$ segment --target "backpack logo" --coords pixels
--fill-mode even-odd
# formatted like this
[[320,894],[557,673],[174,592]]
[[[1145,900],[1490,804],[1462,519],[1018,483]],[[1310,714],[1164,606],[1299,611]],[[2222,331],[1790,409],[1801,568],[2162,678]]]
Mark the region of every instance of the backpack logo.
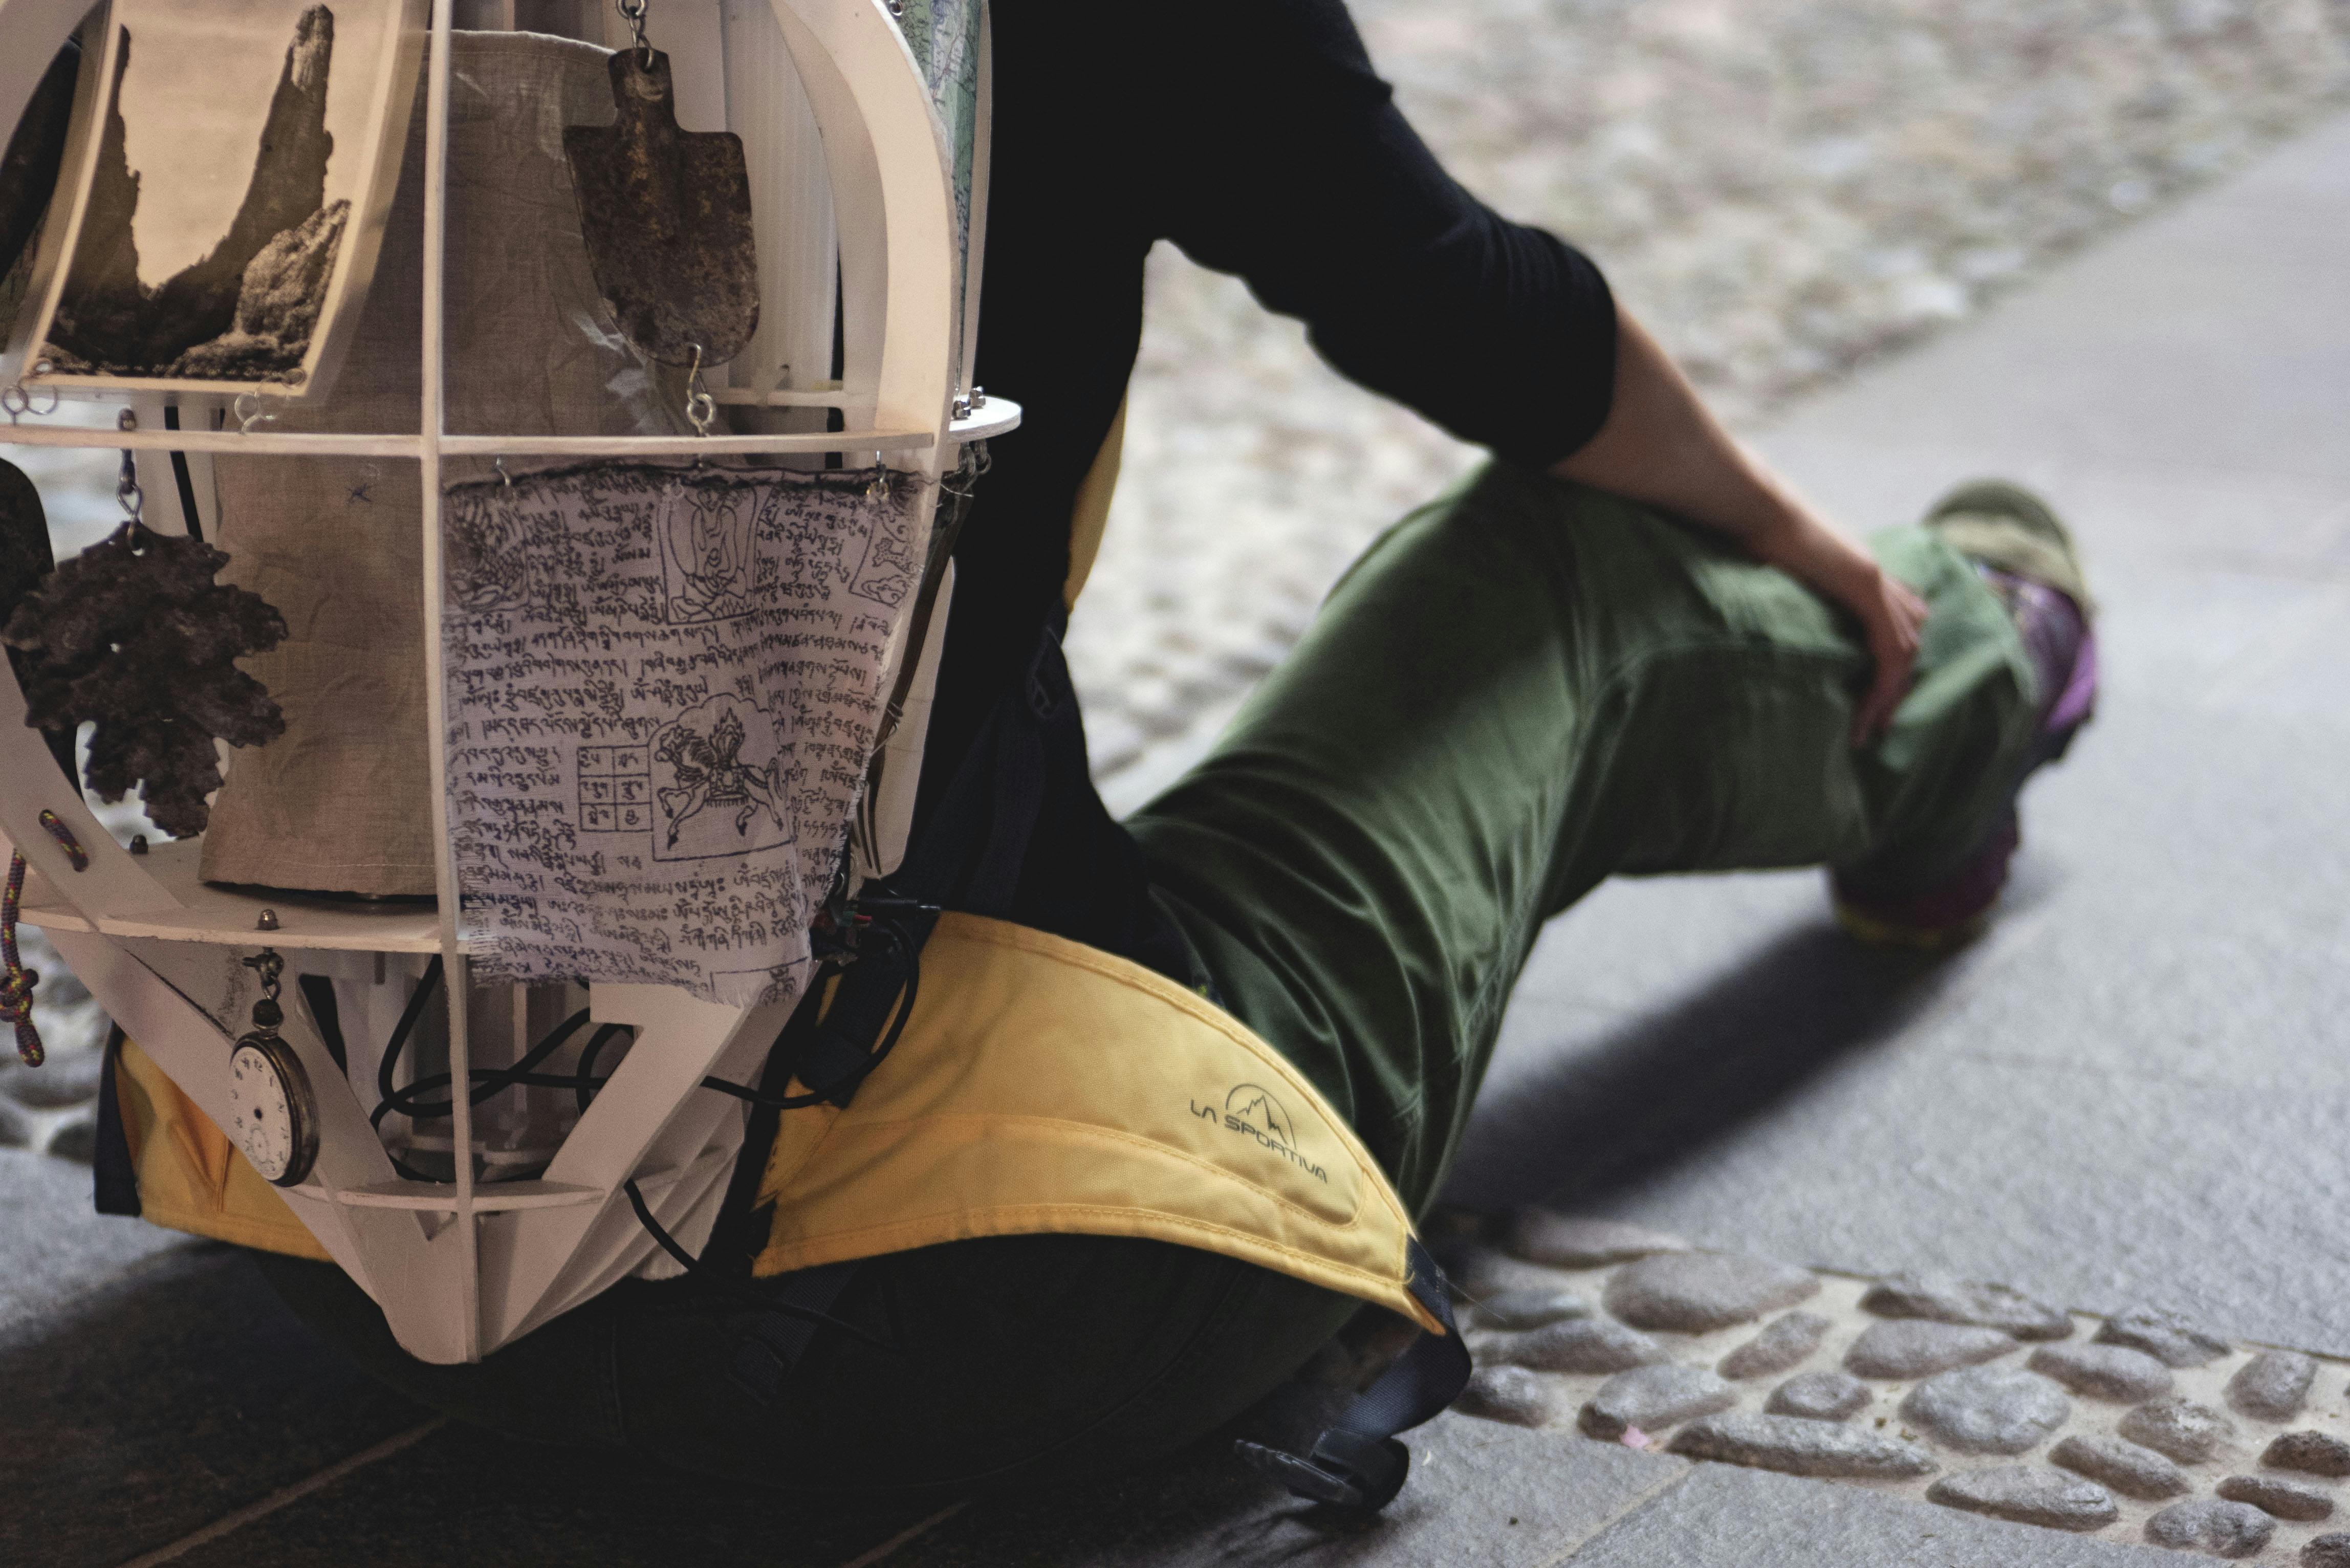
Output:
[[1191,1101],[1190,1106],[1192,1115],[1222,1126],[1228,1131],[1253,1139],[1260,1147],[1284,1158],[1316,1179],[1327,1183],[1326,1171],[1298,1151],[1294,1121],[1274,1095],[1262,1085],[1248,1082],[1231,1088],[1221,1106]]

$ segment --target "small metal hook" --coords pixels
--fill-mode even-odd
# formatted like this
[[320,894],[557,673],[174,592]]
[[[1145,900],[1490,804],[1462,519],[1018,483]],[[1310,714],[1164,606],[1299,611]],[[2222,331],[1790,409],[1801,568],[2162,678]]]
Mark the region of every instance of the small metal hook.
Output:
[[510,491],[514,488],[514,481],[506,468],[504,457],[500,456],[494,459],[494,469],[505,488]]
[[650,0],[615,0],[617,12],[630,26],[633,35],[633,46],[639,53],[640,66],[649,71],[652,67],[654,53],[648,40],[646,21]]
[[129,524],[135,527],[142,525],[143,492],[138,481],[134,452],[126,448],[122,451],[118,480],[117,497],[124,511]]
[[[232,413],[239,421],[239,434],[251,434],[257,425],[275,422],[276,415],[265,411],[264,401],[260,395],[249,389],[238,393],[233,404]],[[248,399],[252,403],[251,411],[247,410]]]
[[[55,412],[61,404],[61,395],[54,386],[38,389],[50,392],[51,402],[46,407],[36,407],[34,402],[35,390],[29,390],[21,379],[0,390],[0,411],[5,411],[14,425],[23,414],[42,417]],[[36,362],[30,369],[30,374],[38,377],[54,373],[52,361],[43,359]]]
[[686,415],[697,436],[702,438],[709,437],[714,425],[716,413],[715,400],[702,377],[703,348],[700,343],[691,343],[692,359],[687,380],[685,405]]

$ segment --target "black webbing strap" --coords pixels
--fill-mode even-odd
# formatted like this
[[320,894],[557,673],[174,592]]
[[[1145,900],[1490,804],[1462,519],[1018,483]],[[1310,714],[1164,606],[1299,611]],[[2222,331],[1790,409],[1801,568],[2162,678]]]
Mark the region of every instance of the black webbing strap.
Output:
[[93,1159],[95,1211],[107,1215],[140,1217],[142,1211],[134,1168],[120,1105],[117,1075],[120,1053],[127,1037],[120,1025],[110,1029],[102,1057]]
[[1409,1243],[1407,1289],[1445,1327],[1443,1335],[1424,1334],[1315,1441],[1305,1458],[1246,1440],[1234,1445],[1241,1459],[1303,1499],[1344,1508],[1373,1511],[1385,1506],[1400,1490],[1409,1470],[1409,1452],[1395,1435],[1420,1425],[1450,1406],[1464,1387],[1473,1366],[1454,1318],[1448,1287],[1440,1268],[1416,1238]]

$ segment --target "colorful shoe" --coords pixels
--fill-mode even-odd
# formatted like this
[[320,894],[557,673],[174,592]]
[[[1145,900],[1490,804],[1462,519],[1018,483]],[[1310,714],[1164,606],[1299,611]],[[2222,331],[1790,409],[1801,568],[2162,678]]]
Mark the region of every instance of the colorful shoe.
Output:
[[2003,814],[1982,843],[1954,873],[1929,888],[1906,892],[1860,889],[1832,871],[1831,890],[1838,919],[1853,935],[1875,944],[1947,951],[1980,935],[2007,879],[2009,866],[2022,841],[2014,797],[2033,773],[2064,755],[2076,733],[2093,717],[2098,682],[2093,607],[2073,539],[2053,512],[2031,493],[2002,481],[1963,484],[1935,505],[1925,523],[1970,560],[2010,611],[2038,675],[2042,695],[2034,739],[2022,762]]

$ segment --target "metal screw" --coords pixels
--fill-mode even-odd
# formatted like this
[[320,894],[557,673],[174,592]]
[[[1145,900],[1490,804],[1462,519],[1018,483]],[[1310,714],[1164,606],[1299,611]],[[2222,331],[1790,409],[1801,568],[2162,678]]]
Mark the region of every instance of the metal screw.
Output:
[[971,391],[971,404],[974,409],[984,408],[987,404],[988,399],[983,388],[974,385]]
[[118,430],[130,431],[138,429],[138,422],[135,411],[128,407],[118,411]]
[[134,834],[130,845],[130,854],[142,856],[149,853],[150,846],[148,837],[142,834]]
[[262,930],[277,930],[280,926],[279,919],[274,909],[264,908],[259,913],[256,923],[256,929]]
[[954,421],[965,421],[971,418],[973,407],[972,400],[967,395],[958,395],[953,400],[951,417]]

